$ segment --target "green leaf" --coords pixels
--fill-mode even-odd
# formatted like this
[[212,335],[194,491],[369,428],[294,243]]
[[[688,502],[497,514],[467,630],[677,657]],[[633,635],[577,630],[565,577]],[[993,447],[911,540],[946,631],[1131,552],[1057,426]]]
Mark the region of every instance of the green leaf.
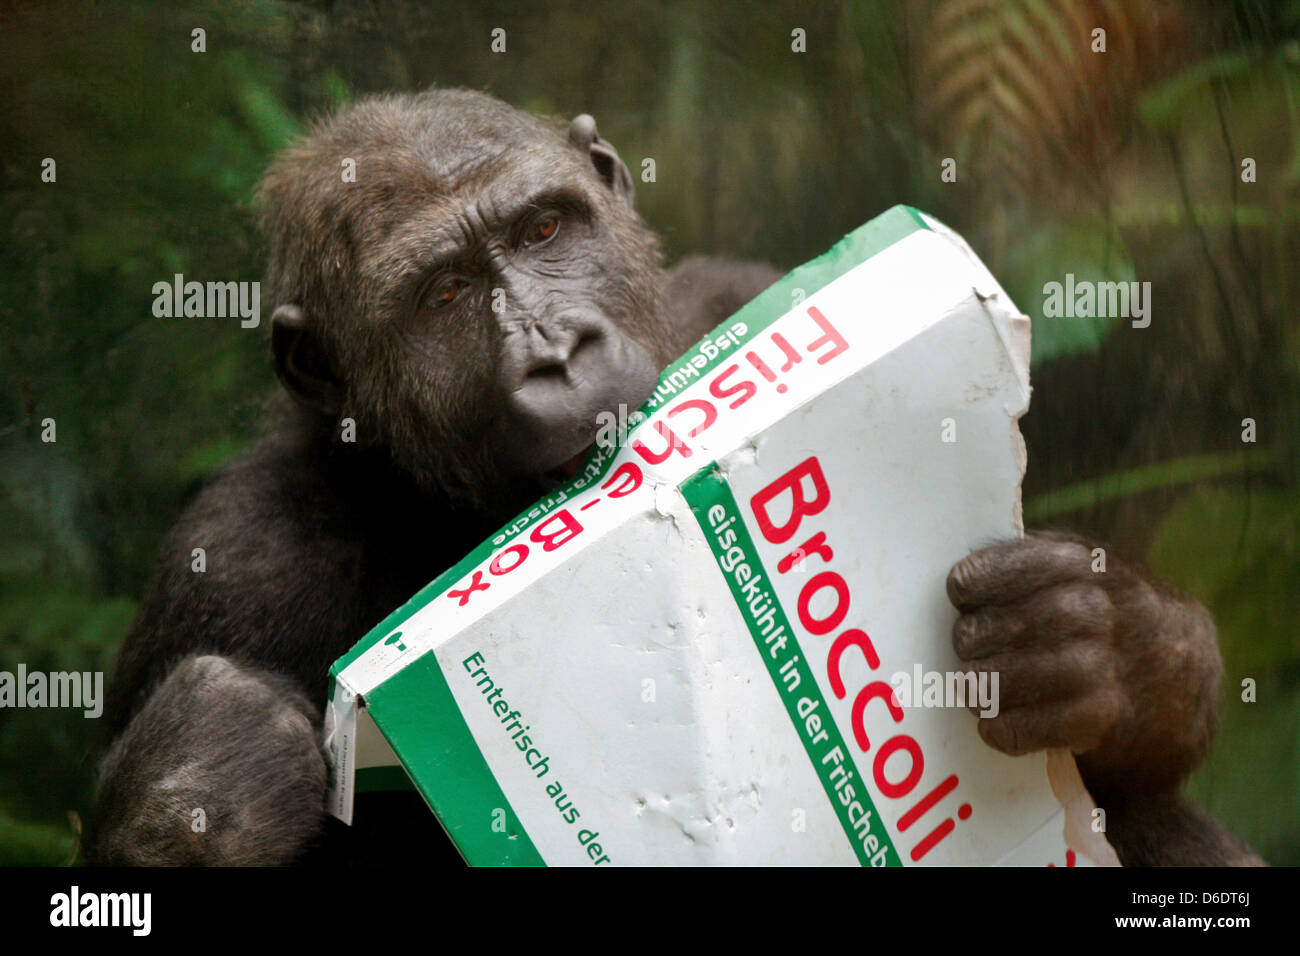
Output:
[[1074,282],[1129,282],[1135,278],[1134,267],[1112,223],[1099,218],[1082,216],[1074,221],[1025,231],[1020,240],[1009,247],[1001,273],[1002,282],[1013,299],[1032,320],[1032,363],[1037,364],[1054,357],[1096,350],[1109,330],[1116,325],[1118,318],[1047,317],[1042,313],[1046,297],[1044,286],[1049,282],[1066,283],[1068,274],[1074,275]]
[[1150,464],[1127,470],[1114,472],[1037,496],[1024,505],[1025,521],[1040,522],[1100,503],[1148,491],[1206,479],[1266,470],[1282,462],[1284,457],[1280,449],[1261,448],[1193,456]]
[[1188,118],[1200,115],[1204,109],[1213,109],[1211,86],[1215,81],[1253,75],[1259,64],[1258,58],[1252,54],[1235,52],[1215,58],[1200,61],[1145,91],[1138,99],[1138,116],[1147,127],[1160,132],[1168,132],[1178,128]]

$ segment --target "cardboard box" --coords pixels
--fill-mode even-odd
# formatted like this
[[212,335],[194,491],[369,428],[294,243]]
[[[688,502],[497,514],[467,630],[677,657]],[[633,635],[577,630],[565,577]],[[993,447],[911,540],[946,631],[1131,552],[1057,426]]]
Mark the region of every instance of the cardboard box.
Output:
[[1021,533],[1020,486],[1026,456],[1016,422],[1028,405],[1029,324],[959,236],[914,209],[895,206],[759,296],[665,371],[658,388],[614,448],[596,448],[576,478],[529,509],[391,615],[333,667],[326,729],[334,762],[330,809],[350,822],[355,792],[410,776],[470,864],[986,864],[1081,865],[1115,859],[1087,825],[1091,804],[1068,754],[1004,757],[983,744],[966,706],[900,706],[935,702],[935,676],[961,671],[949,638],[955,615],[944,589],[948,568],[974,548]]

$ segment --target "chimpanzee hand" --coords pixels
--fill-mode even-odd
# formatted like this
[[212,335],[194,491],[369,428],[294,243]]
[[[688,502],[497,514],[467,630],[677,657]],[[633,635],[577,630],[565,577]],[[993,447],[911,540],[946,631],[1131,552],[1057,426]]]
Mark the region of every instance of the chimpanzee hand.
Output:
[[947,581],[948,597],[961,613],[953,628],[954,650],[977,671],[999,672],[1000,712],[978,723],[983,741],[1009,755],[1062,746],[1073,751],[1090,792],[1098,799],[1171,792],[1204,754],[1215,727],[1215,701],[1221,666],[1212,619],[1198,603],[1169,591],[1105,553],[1105,571],[1094,571],[1092,546],[1069,534],[1039,533],[977,551],[953,566]]
[[87,843],[87,860],[92,863],[118,865],[266,865],[292,862],[318,832],[323,818],[327,772],[313,705],[286,678],[216,656],[189,657],[176,666],[117,740],[103,761],[94,817]]

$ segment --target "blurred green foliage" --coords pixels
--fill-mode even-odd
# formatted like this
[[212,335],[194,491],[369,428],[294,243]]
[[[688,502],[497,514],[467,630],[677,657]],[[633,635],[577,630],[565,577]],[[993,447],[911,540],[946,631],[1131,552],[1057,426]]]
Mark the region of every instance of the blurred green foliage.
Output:
[[1239,701],[1248,693],[1269,705],[1224,706],[1220,744],[1194,782],[1193,792],[1203,803],[1218,806],[1233,819],[1241,836],[1258,844],[1300,844],[1300,670],[1300,586],[1300,498],[1293,489],[1247,493],[1234,489],[1206,488],[1186,497],[1168,516],[1154,539],[1149,560],[1151,568],[1171,583],[1200,597],[1216,611],[1222,651],[1228,665],[1224,688],[1229,700]]
[[[1222,731],[1213,756],[1191,785],[1203,803],[1276,863],[1300,863],[1300,384],[1297,257],[1300,253],[1300,3],[1135,3],[1095,0],[765,2],[576,3],[244,2],[51,2],[0,8],[0,365],[0,668],[106,670],[143,590],[156,543],[198,485],[247,443],[272,383],[263,329],[241,330],[237,321],[153,318],[151,284],[179,272],[201,281],[261,278],[254,187],[269,157],[315,116],[366,92],[443,84],[487,89],[520,107],[561,117],[591,111],[636,173],[653,156],[658,181],[638,184],[638,205],[674,257],[697,250],[797,265],[885,207],[904,201],[931,212],[965,234],[1034,323],[1035,398],[1022,427],[1029,445],[1026,514],[1106,538],[1207,603],[1220,623],[1226,667]],[[65,863],[75,855],[77,817],[88,805],[90,720],[62,711],[0,710],[0,863]],[[1153,324],[1043,317],[1042,285],[1065,277],[1153,281]],[[1257,421],[1259,442],[1242,448],[1241,419]],[[1107,28],[1108,53],[1091,51],[1089,30]],[[488,51],[492,28],[507,29],[507,53]],[[1241,182],[1241,157],[1257,160],[1258,181]],[[941,159],[956,159],[957,182],[940,181]],[[43,158],[57,160],[57,183],[40,181]],[[806,31],[807,53],[791,52],[792,29]],[[206,30],[206,53],[191,52],[193,29]],[[1257,703],[1241,701],[1243,679],[1256,681]],[[56,421],[57,442],[40,440],[44,419]]]

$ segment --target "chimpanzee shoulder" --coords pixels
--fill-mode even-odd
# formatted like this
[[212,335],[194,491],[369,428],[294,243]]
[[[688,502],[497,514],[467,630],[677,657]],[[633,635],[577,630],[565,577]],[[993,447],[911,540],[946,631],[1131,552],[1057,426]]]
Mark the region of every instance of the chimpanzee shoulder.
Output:
[[666,297],[676,320],[691,341],[706,334],[779,279],[782,273],[766,263],[704,256],[690,256],[668,270]]
[[294,677],[316,703],[323,706],[328,667],[371,628],[491,530],[491,518],[453,505],[415,487],[377,451],[344,452],[308,418],[278,399],[270,415],[274,425],[245,453],[223,467],[197,495],[165,539],[137,619],[123,644],[112,679],[103,729],[116,735],[178,660],[193,653],[217,654]]

